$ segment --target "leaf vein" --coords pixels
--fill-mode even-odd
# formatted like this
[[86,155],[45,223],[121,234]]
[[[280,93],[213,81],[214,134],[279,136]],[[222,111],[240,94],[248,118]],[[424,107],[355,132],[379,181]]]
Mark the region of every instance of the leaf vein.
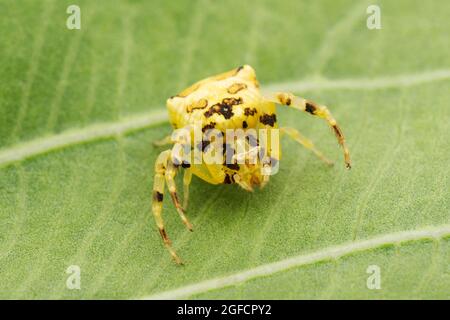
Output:
[[[149,128],[168,121],[166,110],[155,110],[155,111],[144,113],[122,118],[116,121],[90,125],[83,128],[69,130],[61,133],[48,135],[43,137],[20,143],[0,150],[0,167],[4,167],[16,162],[31,158],[38,155],[84,143],[105,139]],[[373,79],[342,79],[318,81],[302,81],[294,82],[276,83],[266,86],[263,90],[270,91],[274,91],[280,88],[292,92],[305,91],[345,89],[365,90],[395,87],[406,87],[429,82],[446,80],[450,79],[450,70],[443,69],[419,74],[404,75],[395,77],[384,77]]]
[[273,274],[293,268],[316,263],[329,259],[336,259],[352,253],[365,251],[388,245],[411,241],[417,241],[430,238],[435,239],[440,239],[450,235],[450,225],[447,224],[436,227],[417,229],[388,234],[355,242],[348,243],[323,249],[318,251],[289,258],[275,262],[258,266],[258,267],[235,273],[227,276],[207,280],[175,289],[144,297],[141,299],[155,299],[159,300],[166,299],[176,299],[189,297],[196,294],[231,286],[243,283],[249,280],[265,276],[269,276]]

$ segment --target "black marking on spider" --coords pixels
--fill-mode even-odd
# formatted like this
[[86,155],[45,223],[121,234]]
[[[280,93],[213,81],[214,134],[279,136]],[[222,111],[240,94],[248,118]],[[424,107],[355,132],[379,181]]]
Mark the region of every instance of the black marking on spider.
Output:
[[244,109],[244,115],[248,116],[252,116],[256,114],[257,113],[257,109],[255,108],[248,108],[248,107]]
[[306,102],[305,107],[305,111],[311,114],[314,114],[316,110],[316,106],[313,104],[309,102]]
[[236,163],[230,164],[226,163],[228,164],[225,164],[227,168],[234,170],[239,171],[240,168],[238,164]]
[[332,127],[336,135],[339,139],[342,139],[343,137],[343,135],[339,127],[336,126],[338,125],[333,125]]
[[216,124],[215,122],[210,122],[212,123],[209,123],[202,127],[202,132],[204,132],[210,129],[214,129]]
[[233,110],[233,106],[236,105],[242,104],[243,102],[242,98],[235,98],[229,97],[231,98],[224,98],[221,102],[214,105],[209,108],[204,114],[206,117],[210,117],[215,113],[217,113],[223,115],[225,119],[229,119],[234,115]]
[[224,182],[222,183],[226,184],[230,184],[234,183],[234,181],[233,177],[228,174],[226,174],[224,180]]
[[273,127],[276,122],[276,114],[268,115],[270,114],[265,114],[261,116],[260,117],[260,122],[266,125],[269,125]]
[[163,200],[163,194],[157,191],[156,190],[153,194],[153,198],[155,201],[162,202]]

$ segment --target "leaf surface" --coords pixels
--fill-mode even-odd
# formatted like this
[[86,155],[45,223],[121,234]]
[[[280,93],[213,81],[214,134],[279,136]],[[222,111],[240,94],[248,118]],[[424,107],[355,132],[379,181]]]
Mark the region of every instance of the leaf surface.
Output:
[[[450,298],[449,122],[450,82],[449,1],[381,1],[382,30],[368,30],[366,24],[368,2],[340,1],[225,1],[78,1],[82,15],[82,30],[67,30],[66,25],[68,1],[0,1],[1,62],[0,113],[0,296],[4,298],[141,298],[145,297],[228,298]],[[149,208],[154,162],[160,150],[150,143],[171,133],[164,111],[165,100],[194,81],[244,64],[252,65],[265,89],[286,89],[329,106],[346,135],[353,161],[352,171],[346,171],[334,137],[324,123],[305,114],[279,107],[280,124],[296,127],[337,164],[332,168],[324,167],[315,157],[292,141],[284,140],[280,171],[263,190],[248,194],[234,186],[212,186],[194,177],[188,213],[196,231],[188,233],[169,201],[164,203],[164,216],[173,244],[186,263],[182,268],[172,263],[160,240]],[[81,267],[81,290],[68,290],[66,269],[73,264]],[[368,266],[377,264],[381,271],[381,290],[367,289]]]

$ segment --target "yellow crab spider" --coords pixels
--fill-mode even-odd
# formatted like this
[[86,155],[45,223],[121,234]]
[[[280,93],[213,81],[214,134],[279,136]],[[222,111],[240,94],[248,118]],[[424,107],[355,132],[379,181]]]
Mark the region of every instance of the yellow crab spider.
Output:
[[[210,129],[215,129],[225,134],[226,129],[265,129],[269,131],[278,128],[276,113],[276,104],[287,106],[324,119],[332,129],[339,143],[343,149],[346,167],[350,169],[350,158],[343,134],[336,121],[326,107],[309,100],[284,92],[269,93],[264,95],[260,93],[259,86],[254,69],[247,64],[225,73],[204,79],[194,84],[177,95],[167,99],[167,105],[170,121],[174,129],[189,128],[196,124],[200,124],[203,132]],[[261,161],[254,163],[245,162],[240,164],[227,162],[208,164],[176,159],[171,148],[160,153],[156,161],[153,191],[152,211],[161,236],[166,247],[175,261],[181,265],[181,261],[171,246],[171,242],[165,230],[162,214],[162,205],[166,185],[172,200],[181,219],[188,229],[192,231],[192,226],[185,214],[189,193],[189,186],[193,174],[210,184],[236,184],[248,191],[252,191],[255,186],[263,187],[269,181],[269,176],[260,169],[268,163]],[[292,138],[311,151],[327,164],[333,163],[322,155],[308,139],[304,137],[294,128],[281,127],[279,132]],[[180,203],[174,178],[180,166],[184,169],[183,187],[184,185],[183,204]],[[251,139],[246,138],[245,144],[251,147],[259,148],[259,142],[257,138]],[[170,136],[154,144],[159,145],[175,143]],[[189,146],[193,151],[196,147],[201,153],[205,152],[205,143],[198,145]],[[272,157],[269,149],[269,165],[273,166],[279,159]]]

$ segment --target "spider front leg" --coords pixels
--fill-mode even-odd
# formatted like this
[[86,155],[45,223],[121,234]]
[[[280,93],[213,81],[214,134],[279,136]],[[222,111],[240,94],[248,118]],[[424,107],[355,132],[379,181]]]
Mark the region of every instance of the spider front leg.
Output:
[[192,171],[190,168],[186,168],[184,172],[183,183],[183,206],[184,210],[187,210],[189,198],[189,187],[191,182],[192,176]]
[[153,144],[155,146],[159,147],[171,144],[173,144],[172,137],[172,135],[169,135],[159,140],[154,141]]
[[160,234],[166,247],[175,261],[179,264],[182,263],[180,259],[175,252],[171,245],[171,242],[165,230],[164,226],[164,222],[161,215],[162,211],[163,202],[165,185],[165,177],[166,165],[168,157],[170,157],[171,150],[166,150],[159,155],[156,162],[155,167],[155,173],[153,190],[152,205],[152,211]]
[[330,112],[327,107],[319,105],[314,102],[294,95],[290,93],[279,92],[275,93],[269,94],[265,97],[268,101],[284,105],[303,111],[307,112],[311,114],[319,117],[326,120],[330,126],[333,130],[338,140],[338,143],[342,146],[344,153],[344,160],[347,168],[350,169],[351,165],[349,151],[346,145],[344,136],[336,121]]
[[177,264],[182,264],[181,260],[177,255],[171,244],[170,238],[168,236],[164,226],[164,222],[162,218],[162,212],[165,184],[167,183],[169,191],[179,214],[183,221],[190,230],[192,230],[192,226],[187,219],[182,208],[178,200],[174,179],[176,172],[176,168],[171,158],[171,150],[167,150],[160,153],[155,164],[155,172],[152,202],[152,211],[160,234],[167,249]]
[[299,131],[293,128],[289,127],[281,127],[280,130],[281,134],[287,134],[288,136],[302,145],[306,148],[310,150],[320,159],[326,164],[329,165],[333,165],[333,162],[327,158],[318,150],[317,150],[312,142],[301,134]]
[[194,231],[191,224],[188,220],[185,214],[184,209],[180,204],[177,192],[176,184],[174,179],[177,172],[177,169],[174,164],[170,157],[168,158],[165,176],[166,181],[171,197],[179,215],[183,222],[190,231]]

